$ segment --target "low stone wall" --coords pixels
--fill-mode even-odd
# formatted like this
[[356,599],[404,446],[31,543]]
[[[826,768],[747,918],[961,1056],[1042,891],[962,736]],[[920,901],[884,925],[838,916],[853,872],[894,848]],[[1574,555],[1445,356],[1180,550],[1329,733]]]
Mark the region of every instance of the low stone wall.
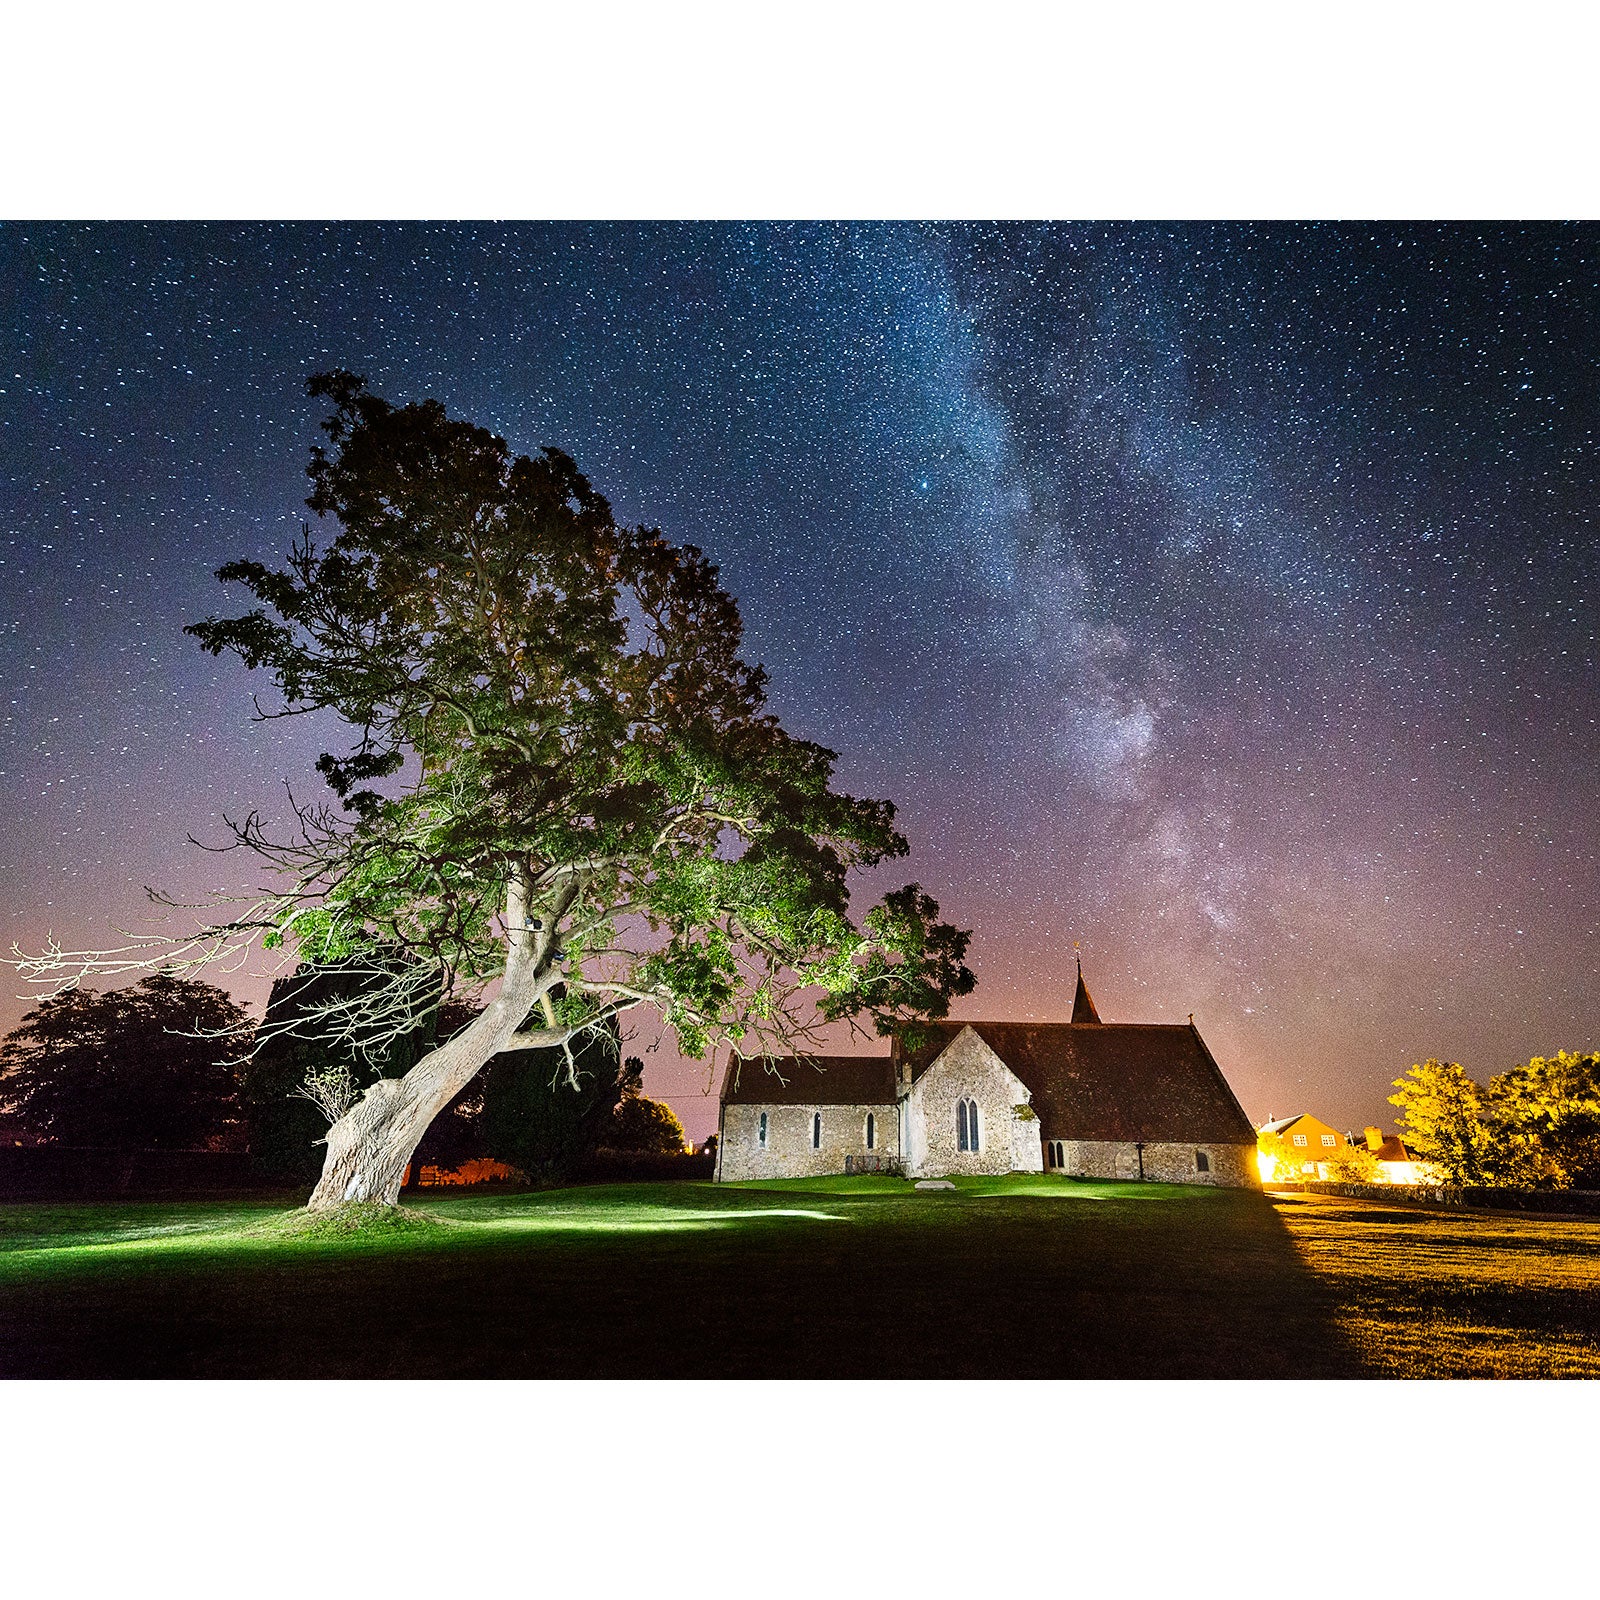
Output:
[[[1260,1187],[1255,1146],[1148,1142],[1142,1148],[1142,1175],[1145,1181],[1253,1188]],[[1131,1180],[1141,1177],[1141,1152],[1133,1142],[1063,1140],[1064,1174],[1087,1178]],[[1203,1152],[1208,1159],[1209,1170],[1201,1173],[1196,1156]]]
[[1270,1187],[1362,1199],[1469,1209],[1481,1209],[1576,1215],[1600,1215],[1600,1191],[1558,1190],[1536,1190],[1481,1186],[1361,1184],[1320,1181],[1302,1184],[1274,1184]]

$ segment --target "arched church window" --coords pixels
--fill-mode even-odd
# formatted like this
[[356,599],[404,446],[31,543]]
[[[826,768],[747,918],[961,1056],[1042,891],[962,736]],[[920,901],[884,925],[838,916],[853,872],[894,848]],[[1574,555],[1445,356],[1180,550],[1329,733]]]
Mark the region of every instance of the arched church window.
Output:
[[1210,1161],[1208,1153],[1203,1151],[1196,1151],[1196,1168],[1199,1173],[1210,1173]]
[[758,1125],[758,1146],[762,1148],[766,1147],[768,1140],[768,1113],[764,1111],[759,1114]]
[[974,1100],[967,1096],[957,1103],[957,1120],[958,1150],[965,1152],[976,1152],[979,1148],[978,1109]]
[[820,1149],[821,1129],[822,1121],[820,1112],[816,1112],[813,1117],[812,1132],[812,1149]]
[[865,1145],[868,1150],[872,1150],[875,1146],[875,1115],[869,1112],[866,1116],[865,1123]]

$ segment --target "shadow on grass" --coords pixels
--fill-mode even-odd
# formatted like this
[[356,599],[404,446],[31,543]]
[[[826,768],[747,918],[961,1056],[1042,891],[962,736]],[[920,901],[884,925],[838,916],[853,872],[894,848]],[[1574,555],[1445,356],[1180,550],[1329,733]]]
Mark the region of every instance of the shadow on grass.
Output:
[[7,1219],[0,1256],[0,1372],[44,1376],[995,1377],[1270,1377],[1354,1375],[1361,1364],[1334,1328],[1323,1286],[1310,1275],[1268,1200],[1260,1193],[1044,1178],[961,1180],[955,1193],[920,1193],[896,1179],[864,1178],[752,1185],[652,1184],[422,1202],[418,1215],[454,1226],[399,1227],[354,1238],[266,1225],[271,1207],[147,1208],[136,1218],[106,1206]]

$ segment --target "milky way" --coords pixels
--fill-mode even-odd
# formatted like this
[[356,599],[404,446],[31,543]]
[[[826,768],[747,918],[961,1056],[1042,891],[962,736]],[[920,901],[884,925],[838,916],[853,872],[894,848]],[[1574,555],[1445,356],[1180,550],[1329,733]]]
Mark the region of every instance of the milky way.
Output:
[[[1594,531],[1600,235],[1590,226],[114,226],[0,227],[0,526],[7,695],[0,838],[5,940],[93,942],[142,915],[141,883],[189,895],[236,882],[238,866],[185,844],[216,837],[220,812],[278,805],[286,777],[305,790],[326,730],[251,723],[248,674],[200,653],[181,626],[229,604],[209,574],[226,558],[281,553],[298,527],[317,412],[302,391],[310,371],[348,365],[396,401],[433,396],[523,448],[561,444],[626,517],[703,545],[721,564],[787,725],[838,750],[845,786],[898,802],[917,877],[974,936],[972,1016],[1058,1016],[1070,1000],[1075,941],[1108,1018],[1198,1021],[1252,1115],[1307,1110],[1348,1125],[1391,1116],[1385,1085],[1414,1058],[1452,1055],[1481,1077],[1558,1045],[1600,1047]],[[657,1054],[649,1072],[696,1134],[713,1124],[703,1073]]]

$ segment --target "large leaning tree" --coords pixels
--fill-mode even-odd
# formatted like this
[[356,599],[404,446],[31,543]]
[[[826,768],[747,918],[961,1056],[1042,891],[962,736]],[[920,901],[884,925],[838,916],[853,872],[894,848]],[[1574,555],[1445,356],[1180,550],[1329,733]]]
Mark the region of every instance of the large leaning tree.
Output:
[[890,803],[835,793],[832,752],[786,733],[767,707],[765,671],[741,661],[739,612],[703,552],[646,527],[623,527],[567,455],[551,448],[530,459],[432,401],[395,407],[345,371],[313,377],[309,391],[331,403],[326,442],[311,451],[309,506],[333,536],[319,543],[308,528],[282,570],[240,559],[217,573],[255,596],[254,609],[189,628],[211,653],[230,652],[271,676],[278,697],[265,716],[333,712],[352,730],[348,747],[317,762],[340,804],[299,807],[291,838],[273,838],[255,815],[235,827],[235,843],[272,863],[277,888],[205,931],[196,961],[258,941],[313,967],[370,959],[375,977],[355,1003],[328,1006],[318,1026],[366,1041],[413,1026],[419,994],[486,1000],[478,1017],[397,1077],[379,1077],[332,1122],[311,1208],[397,1200],[409,1159],[430,1122],[498,1051],[570,1046],[635,1006],[655,1007],[689,1057],[717,1050],[751,1063],[815,1045],[821,1027],[842,1021],[883,1034],[912,1031],[971,988],[966,933],[939,921],[936,903],[913,883],[851,919],[848,876],[907,853]]

